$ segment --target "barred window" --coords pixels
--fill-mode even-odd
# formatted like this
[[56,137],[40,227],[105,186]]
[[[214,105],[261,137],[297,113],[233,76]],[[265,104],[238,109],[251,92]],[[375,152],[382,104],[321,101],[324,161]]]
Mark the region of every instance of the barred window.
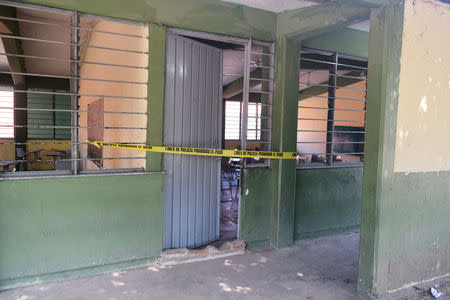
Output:
[[14,103],[14,96],[12,91],[8,90],[0,90],[0,122],[6,126],[0,127],[0,138],[14,138],[14,109],[13,111]]
[[147,140],[147,91],[148,69],[148,27],[142,24],[99,18],[74,12],[12,2],[2,2],[4,14],[0,14],[0,20],[5,26],[0,27],[0,71],[1,83],[5,89],[0,96],[0,134],[2,149],[12,152],[1,156],[0,164],[4,176],[42,175],[49,174],[75,174],[89,172],[145,171],[145,153],[128,149],[98,148],[88,144],[87,140],[127,143],[145,144]]
[[[225,101],[225,140],[240,140],[240,135],[241,113],[242,102],[234,101]],[[261,103],[248,103],[247,133],[247,140],[251,141],[255,141],[260,140],[261,134]]]
[[300,60],[301,64],[298,109],[297,149],[298,155],[297,162],[299,167],[308,167],[332,165],[339,166],[360,165],[364,160],[364,152],[366,108],[367,74],[367,60],[335,53],[310,49],[302,49]]

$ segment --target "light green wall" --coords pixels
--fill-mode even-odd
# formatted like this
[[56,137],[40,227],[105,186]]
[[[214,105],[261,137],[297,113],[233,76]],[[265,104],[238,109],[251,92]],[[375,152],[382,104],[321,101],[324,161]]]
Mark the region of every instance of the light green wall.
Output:
[[302,46],[315,49],[326,50],[340,53],[348,55],[366,58],[368,57],[368,53],[369,33],[364,31],[357,30],[350,28],[344,28],[339,30],[328,33],[315,37],[307,39],[302,41]]
[[301,169],[297,170],[296,177],[295,228],[295,238],[299,239],[330,235],[347,232],[354,232],[359,230],[361,207],[362,185],[362,167],[350,167],[348,168],[325,168]]
[[[61,178],[14,180],[0,181],[0,202],[0,289],[23,284],[88,274],[115,268],[114,264],[127,262],[127,266],[137,265],[147,263],[160,255],[162,244],[163,175],[160,173],[120,176],[88,176]],[[94,267],[91,271],[86,267]]]
[[439,172],[417,173],[393,173],[391,189],[386,197],[379,204],[378,244],[376,248],[377,253],[376,266],[377,270],[376,279],[377,294],[384,294],[386,290],[393,290],[412,282],[416,282],[444,275],[450,273],[450,205],[449,201],[450,189],[450,171],[443,171]]
[[270,169],[264,168],[250,168],[244,170],[242,174],[242,190],[240,224],[240,237],[247,242],[247,246],[250,248],[258,247],[268,245],[270,242],[270,228],[272,197],[272,190],[271,179],[272,173]]

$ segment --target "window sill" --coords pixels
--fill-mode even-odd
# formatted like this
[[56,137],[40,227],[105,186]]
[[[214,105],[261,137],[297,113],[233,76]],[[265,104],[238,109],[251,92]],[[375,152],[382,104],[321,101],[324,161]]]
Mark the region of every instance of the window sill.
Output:
[[[111,176],[119,176],[140,175],[161,174],[164,172],[147,172],[143,170],[136,171],[124,169],[120,171],[115,170],[111,170],[107,172],[91,171],[83,171],[76,175],[73,174],[69,171],[40,171],[32,172],[35,174],[30,174],[27,172],[20,172],[0,173],[0,181],[13,180],[37,179],[58,178],[67,178],[88,177]],[[39,174],[36,173],[39,172]]]
[[339,162],[331,165],[327,165],[323,163],[313,163],[306,165],[300,165],[302,166],[297,165],[296,168],[297,170],[310,169],[321,169],[340,168],[348,168],[363,167],[365,163],[361,162]]

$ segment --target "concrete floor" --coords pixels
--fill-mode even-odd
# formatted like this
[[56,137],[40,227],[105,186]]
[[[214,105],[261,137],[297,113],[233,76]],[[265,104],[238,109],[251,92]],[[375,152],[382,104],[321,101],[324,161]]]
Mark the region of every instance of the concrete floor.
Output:
[[[19,300],[44,299],[48,300],[57,299],[195,299],[291,299],[322,300],[331,299],[335,300],[358,299],[356,291],[359,233],[298,242],[291,248],[279,250],[262,249],[251,251],[244,255],[173,266],[155,265],[149,267],[105,274],[8,290],[0,292],[0,300],[12,299]],[[426,295],[422,298],[417,292],[414,297],[404,296],[390,299],[432,299]]]

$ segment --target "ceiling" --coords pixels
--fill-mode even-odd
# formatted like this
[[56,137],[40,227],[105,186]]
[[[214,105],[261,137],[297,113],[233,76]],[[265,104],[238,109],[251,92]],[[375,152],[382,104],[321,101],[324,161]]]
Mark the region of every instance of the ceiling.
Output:
[[[312,6],[321,4],[332,1],[330,0],[220,0],[222,1],[247,6],[277,13]],[[369,32],[369,20],[367,20],[347,27],[362,31]]]
[[331,0],[221,0],[223,1],[252,7],[278,13],[285,11],[290,10],[316,5],[322,3],[328,2]]

